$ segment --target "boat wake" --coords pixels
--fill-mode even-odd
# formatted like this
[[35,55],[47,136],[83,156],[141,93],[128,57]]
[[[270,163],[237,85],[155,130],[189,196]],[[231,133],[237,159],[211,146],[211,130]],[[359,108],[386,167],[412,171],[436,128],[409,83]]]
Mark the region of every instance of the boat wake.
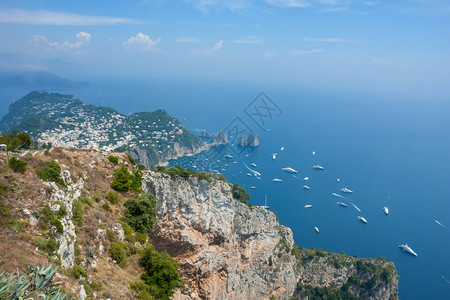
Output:
[[436,223],[444,228],[449,229],[449,227],[448,227],[437,220],[435,220]]
[[292,176],[300,180],[304,180],[303,179],[298,177],[299,176],[293,175]]
[[250,168],[248,166],[245,162],[243,162],[246,168],[254,174],[258,176],[261,176],[261,173],[257,172],[257,171]]
[[446,278],[444,276],[440,276],[449,284],[450,284],[450,281]]
[[349,202],[354,208],[360,212],[362,211],[356,206],[356,205],[351,202]]
[[332,193],[332,195],[340,198],[347,199],[349,199],[347,197],[340,195],[336,193]]

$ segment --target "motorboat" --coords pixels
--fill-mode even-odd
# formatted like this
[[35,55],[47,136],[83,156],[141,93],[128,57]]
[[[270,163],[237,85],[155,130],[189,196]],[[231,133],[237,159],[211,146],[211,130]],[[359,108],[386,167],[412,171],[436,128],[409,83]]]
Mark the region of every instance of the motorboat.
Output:
[[283,180],[276,178],[275,179],[274,177],[273,182],[280,182]]
[[305,186],[304,184],[303,189],[310,190],[310,187],[306,185]]
[[343,188],[342,187],[341,192],[346,193],[352,193],[354,192],[347,188]]
[[311,205],[305,205],[304,208],[311,208],[313,206]]
[[383,209],[386,215],[390,214],[389,213],[389,210],[387,206],[383,207]]
[[258,166],[254,163],[251,163],[251,166],[256,167]]
[[287,172],[294,173],[298,173],[298,171],[290,167],[286,167],[282,168],[282,170]]
[[367,220],[363,217],[359,216],[357,217],[358,219],[359,220],[364,223],[367,223]]
[[249,173],[245,174],[250,177],[253,175]]
[[348,205],[342,202],[337,202],[337,206],[338,205],[345,207],[348,207]]
[[315,166],[314,164],[313,169],[323,170],[326,169],[318,164],[316,165]]
[[309,179],[309,177],[305,177],[304,180],[304,181],[308,181]]
[[319,232],[319,231],[318,227],[314,227],[315,230],[318,234]]
[[417,256],[417,252],[416,254],[413,249],[406,244],[402,245],[398,245],[398,247],[402,249],[402,250],[411,254],[415,256]]
[[255,189],[256,191],[256,187],[254,186],[249,187],[252,189]]

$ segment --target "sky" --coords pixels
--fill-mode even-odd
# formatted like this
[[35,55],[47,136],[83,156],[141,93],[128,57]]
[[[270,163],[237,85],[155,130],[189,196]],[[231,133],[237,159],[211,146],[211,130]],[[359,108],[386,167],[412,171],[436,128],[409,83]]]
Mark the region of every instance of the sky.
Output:
[[351,90],[400,92],[413,95],[419,93],[445,98],[450,93],[450,0],[393,0],[387,1],[331,0],[202,0],[84,1],[2,0],[0,4],[0,72],[46,71],[73,80],[90,80],[94,78],[124,78],[131,79],[154,78],[173,80],[189,80],[281,86],[308,87],[313,89],[340,88]]

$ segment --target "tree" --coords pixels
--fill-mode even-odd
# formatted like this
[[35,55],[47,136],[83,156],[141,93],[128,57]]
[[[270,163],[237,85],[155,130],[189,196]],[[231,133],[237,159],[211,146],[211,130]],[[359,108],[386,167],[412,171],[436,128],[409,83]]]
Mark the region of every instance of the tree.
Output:
[[144,282],[151,287],[156,287],[158,294],[157,296],[161,299],[169,299],[171,295],[173,295],[175,289],[183,287],[184,283],[182,278],[178,271],[179,266],[170,255],[165,252],[159,252],[154,249],[153,245],[149,245],[144,250],[141,257],[140,263],[146,272],[140,277]]
[[111,187],[115,190],[120,192],[124,192],[128,191],[131,183],[131,176],[132,176],[129,172],[127,167],[126,166],[122,166],[118,168],[117,168],[114,173],[114,177],[115,177],[111,184]]
[[152,195],[141,195],[141,196],[133,198],[127,201],[124,205],[128,208],[121,220],[125,222],[130,226],[137,232],[143,233],[147,234],[149,230],[153,227],[156,222],[156,218],[157,214],[156,209],[156,198]]

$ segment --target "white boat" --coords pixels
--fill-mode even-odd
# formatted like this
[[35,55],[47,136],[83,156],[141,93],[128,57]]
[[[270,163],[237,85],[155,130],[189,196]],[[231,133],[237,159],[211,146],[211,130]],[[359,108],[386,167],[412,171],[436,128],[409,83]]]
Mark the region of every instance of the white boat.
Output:
[[311,205],[305,205],[304,208],[311,208],[313,206]]
[[315,230],[318,234],[319,232],[319,231],[318,227],[314,227]]
[[281,151],[285,150],[284,149],[284,147],[281,147]]
[[312,155],[315,155],[316,152],[314,151],[313,150]]
[[250,177],[253,175],[249,173],[245,174]]
[[352,193],[354,192],[347,188],[343,188],[342,187],[341,192],[346,193]]
[[316,165],[315,166],[314,164],[313,169],[324,170],[324,167],[323,167],[318,164]]
[[272,156],[273,160],[277,159],[276,158],[277,153],[276,153],[272,154]]
[[304,180],[304,181],[308,181],[309,179],[309,177],[305,177]]
[[337,204],[344,207],[348,207],[348,205],[342,202],[337,202]]
[[298,171],[290,167],[286,167],[282,168],[282,170],[287,172],[294,173],[298,173]]
[[310,190],[310,187],[306,185],[305,186],[304,184],[303,189]]
[[389,210],[387,206],[383,207],[383,209],[386,215],[390,214],[389,213]]
[[227,154],[223,156],[226,158],[232,158],[234,157],[228,154]]
[[273,182],[280,182],[283,180],[276,178],[275,179],[274,177]]
[[338,181],[336,182],[340,182],[340,179],[339,178],[335,179]]
[[358,219],[359,220],[364,223],[367,223],[367,220],[363,217],[359,216],[357,217]]
[[251,186],[251,189],[255,189],[256,191],[256,187],[255,186]]
[[404,252],[405,251],[415,256],[417,256],[417,253],[414,252],[411,247],[410,247],[406,244],[402,245],[398,245],[400,249],[401,248]]
[[252,163],[250,164],[254,167],[258,167],[257,166],[255,163]]

